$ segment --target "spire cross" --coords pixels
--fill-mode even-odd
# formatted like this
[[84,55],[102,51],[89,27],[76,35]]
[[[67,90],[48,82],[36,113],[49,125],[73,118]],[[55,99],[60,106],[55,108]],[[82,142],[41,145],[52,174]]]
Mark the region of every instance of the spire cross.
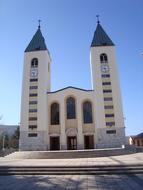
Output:
[[38,23],[39,23],[38,27],[40,30],[41,25],[40,27],[41,20],[39,18]]
[[99,19],[99,15],[96,15],[97,19],[97,23],[99,24],[100,23]]

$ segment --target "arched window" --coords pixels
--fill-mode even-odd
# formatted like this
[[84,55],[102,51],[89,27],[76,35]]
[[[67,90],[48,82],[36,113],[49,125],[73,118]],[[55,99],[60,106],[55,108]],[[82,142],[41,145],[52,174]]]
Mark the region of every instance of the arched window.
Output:
[[100,62],[103,63],[107,63],[108,61],[107,55],[104,53],[100,55]]
[[37,58],[33,58],[31,62],[31,67],[33,68],[34,67],[38,67],[38,59]]
[[87,101],[83,103],[83,117],[84,123],[92,123],[93,122],[92,115],[92,107],[91,102]]
[[67,112],[67,119],[75,119],[76,118],[75,107],[75,99],[73,97],[69,97],[66,102]]
[[55,125],[59,124],[59,104],[57,103],[53,103],[51,106],[51,125]]

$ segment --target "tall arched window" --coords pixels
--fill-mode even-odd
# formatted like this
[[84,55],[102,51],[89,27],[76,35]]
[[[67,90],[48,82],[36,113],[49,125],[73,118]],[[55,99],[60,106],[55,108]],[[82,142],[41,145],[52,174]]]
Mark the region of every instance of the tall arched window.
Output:
[[73,97],[69,97],[66,102],[67,112],[67,119],[75,119],[76,118],[75,107],[75,99]]
[[100,55],[100,62],[103,63],[107,63],[108,61],[107,55],[104,53]]
[[53,103],[51,106],[51,125],[55,125],[59,124],[59,104],[57,103]]
[[83,117],[84,123],[92,123],[93,122],[92,115],[92,106],[91,102],[87,101],[83,103]]
[[33,58],[31,62],[31,67],[33,68],[34,67],[38,67],[38,59],[37,58]]

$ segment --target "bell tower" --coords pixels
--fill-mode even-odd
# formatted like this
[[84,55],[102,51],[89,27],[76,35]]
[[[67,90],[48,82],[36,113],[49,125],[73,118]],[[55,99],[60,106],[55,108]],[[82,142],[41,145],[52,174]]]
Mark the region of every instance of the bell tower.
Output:
[[46,46],[44,38],[41,33],[40,22],[38,28],[38,29],[27,47],[24,54],[24,60],[23,77],[22,88],[21,107],[21,111],[20,134],[20,150],[47,150],[46,144],[47,138],[47,122],[48,124],[47,117],[47,91],[50,91],[50,74],[51,60],[49,52]]
[[115,45],[106,33],[98,20],[97,25],[91,45],[90,58],[91,69],[92,77],[92,86],[94,93],[94,99],[95,115],[96,141],[96,147],[98,148],[115,147],[119,147],[125,143],[125,131],[123,115],[121,97],[119,84],[118,73],[116,64]]

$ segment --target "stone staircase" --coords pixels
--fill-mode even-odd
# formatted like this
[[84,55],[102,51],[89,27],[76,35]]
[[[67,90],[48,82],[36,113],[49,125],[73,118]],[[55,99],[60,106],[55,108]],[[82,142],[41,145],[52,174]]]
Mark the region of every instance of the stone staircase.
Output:
[[[0,167],[0,175],[111,175],[115,174],[118,175],[128,175],[143,174],[143,161],[137,162],[139,161],[133,162],[123,162],[114,157],[114,160],[112,157],[111,161],[107,162],[108,157],[123,155],[130,155],[125,157],[125,161],[131,154],[138,152],[142,152],[143,149],[137,149],[134,147],[127,147],[125,148],[108,149],[84,150],[80,150],[68,151],[70,150],[62,151],[21,151],[13,153],[9,155],[4,158],[4,164],[2,163]],[[99,165],[95,160],[93,163],[87,161],[89,159],[81,159],[84,158],[89,158],[104,157],[106,156],[107,158],[98,158],[102,160]],[[39,160],[40,164],[36,159],[50,159],[48,160]],[[81,158],[77,160],[73,158]],[[134,155],[137,160],[138,156],[137,157]],[[31,159],[34,159],[34,161],[30,160]],[[28,158],[29,160],[24,160]]]
[[57,151],[23,151],[15,152],[5,157],[5,158],[16,159],[57,159],[80,158],[89,158],[100,157],[115,156],[119,155],[132,154],[137,152],[136,149],[132,148],[112,148],[108,149],[103,149],[85,150],[75,150]]
[[139,165],[135,164],[137,165],[104,165],[80,166],[38,166],[9,166],[11,167],[5,166],[0,166],[0,175],[114,175],[112,174],[119,175],[128,175],[139,174],[143,174],[143,165]]

